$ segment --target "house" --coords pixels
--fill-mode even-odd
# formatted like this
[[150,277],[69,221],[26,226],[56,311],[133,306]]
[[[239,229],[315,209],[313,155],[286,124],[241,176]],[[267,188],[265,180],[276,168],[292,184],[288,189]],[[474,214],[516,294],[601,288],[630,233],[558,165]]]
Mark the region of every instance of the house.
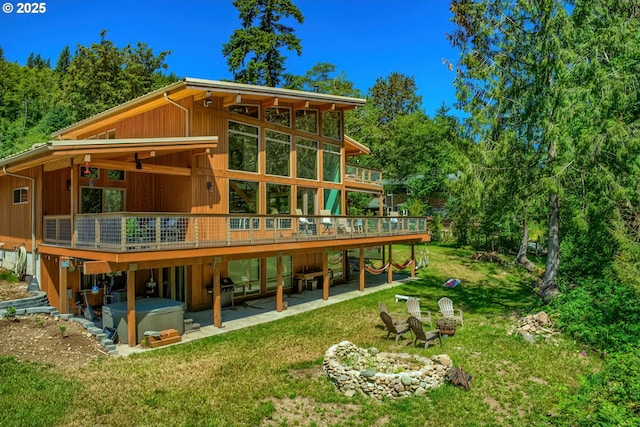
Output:
[[[283,309],[283,294],[297,292],[316,279],[323,290],[323,299],[329,299],[330,283],[346,280],[347,253],[360,252],[359,266],[364,266],[364,248],[389,246],[388,257],[393,243],[417,243],[429,240],[427,219],[406,217],[392,226],[381,210],[377,216],[353,217],[344,215],[348,192],[364,192],[380,199],[384,196],[380,172],[348,165],[349,157],[368,154],[368,148],[344,134],[344,112],[364,105],[364,99],[200,79],[187,78],[53,133],[52,140],[0,160],[0,239],[2,256],[10,257],[15,247],[24,245],[28,254],[28,270],[61,314],[76,311],[83,297],[90,306],[122,302],[126,305],[127,337],[130,346],[142,339],[135,328],[137,302],[145,296],[181,302],[189,312],[213,308],[213,324],[221,327],[223,306],[275,294],[278,312]],[[364,289],[364,268],[359,269],[360,289]]]

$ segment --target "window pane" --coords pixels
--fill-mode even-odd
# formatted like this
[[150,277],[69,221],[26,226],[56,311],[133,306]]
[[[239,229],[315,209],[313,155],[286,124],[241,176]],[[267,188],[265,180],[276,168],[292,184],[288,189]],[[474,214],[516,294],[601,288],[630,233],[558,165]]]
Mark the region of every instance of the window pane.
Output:
[[241,181],[229,180],[229,213],[257,213],[258,199],[258,183],[249,181]]
[[317,111],[313,110],[296,110],[296,129],[302,131],[317,134],[318,132],[318,118]]
[[122,170],[108,170],[108,180],[115,181],[124,181],[125,179],[125,172]]
[[324,189],[324,209],[331,211],[332,215],[341,215],[341,191],[336,189]]
[[258,119],[259,117],[259,106],[253,105],[236,105],[228,107],[228,111],[231,113],[237,114]]
[[233,122],[229,122],[229,161],[229,169],[250,172],[258,172],[258,128]]
[[316,190],[309,188],[298,187],[297,192],[297,199],[296,204],[297,208],[302,210],[303,214],[308,215],[312,215],[316,214]]
[[103,212],[119,212],[124,211],[124,191],[120,189],[104,189],[103,196]]
[[87,213],[102,213],[102,190],[99,188],[81,187],[81,192],[80,213],[86,214]]
[[91,179],[95,179],[99,178],[99,169],[97,168],[93,168],[89,166],[85,165],[86,166],[80,166],[79,169],[79,176],[82,178]]
[[322,135],[326,137],[338,140],[341,140],[341,123],[342,113],[338,111],[328,111],[322,113]]
[[328,144],[323,144],[323,181],[337,183],[341,182],[341,160],[340,147],[335,146]]
[[296,164],[297,168],[297,177],[300,178],[316,180],[318,178],[317,165],[317,142],[303,138],[298,138],[296,142],[296,150],[297,160]]
[[234,295],[241,295],[260,293],[260,260],[253,258],[254,259],[236,260],[231,260],[228,262],[229,276],[234,284]]
[[291,110],[287,108],[277,107],[265,108],[265,121],[271,123],[277,124],[282,126],[291,127]]
[[[267,285],[267,291],[271,291],[277,288],[277,257],[267,257],[266,260],[267,277],[266,275]],[[292,284],[292,256],[282,256],[282,274],[283,288],[290,288]]]
[[[291,212],[291,185],[267,184],[266,188],[267,206],[266,213],[271,215],[288,214]],[[291,218],[277,218],[278,223],[277,226],[278,229],[291,229]],[[267,218],[266,225],[269,230],[273,228],[274,218]]]
[[265,131],[266,141],[266,164],[267,174],[282,176],[290,176],[291,139],[290,135],[268,130]]
[[20,204],[27,203],[28,201],[28,190],[27,186],[22,188],[14,189],[13,192],[13,203],[16,204]]

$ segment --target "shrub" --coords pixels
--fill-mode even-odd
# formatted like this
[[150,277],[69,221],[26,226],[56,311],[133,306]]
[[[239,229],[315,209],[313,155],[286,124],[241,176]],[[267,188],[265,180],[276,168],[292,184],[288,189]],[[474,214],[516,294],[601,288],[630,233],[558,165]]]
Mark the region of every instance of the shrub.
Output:
[[638,346],[640,334],[640,296],[630,287],[622,283],[606,279],[583,279],[577,282],[577,286],[572,289],[565,289],[561,297],[552,303],[557,314],[557,326],[565,330],[578,340],[591,347],[610,352],[623,352]]
[[580,388],[575,395],[564,394],[560,402],[559,425],[576,426],[640,426],[640,360],[637,356],[638,347],[631,352],[609,356],[607,363],[601,372],[592,375],[583,380]]

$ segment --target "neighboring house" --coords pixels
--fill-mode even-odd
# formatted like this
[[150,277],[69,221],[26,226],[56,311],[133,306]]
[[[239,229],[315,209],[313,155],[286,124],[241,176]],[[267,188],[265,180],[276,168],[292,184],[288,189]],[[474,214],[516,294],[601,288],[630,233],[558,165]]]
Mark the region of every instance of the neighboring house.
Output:
[[[74,311],[81,291],[86,294],[90,304],[127,300],[127,319],[135,319],[137,298],[155,297],[181,301],[189,312],[213,308],[214,325],[221,326],[221,306],[275,294],[278,312],[283,309],[283,293],[299,292],[299,284],[315,274],[327,300],[331,281],[346,281],[347,250],[359,249],[360,265],[364,265],[364,248],[388,245],[399,243],[416,243],[429,240],[426,218],[404,218],[392,226],[387,217],[345,217],[346,192],[364,192],[383,198],[381,173],[346,164],[349,156],[368,154],[368,149],[344,134],[344,112],[364,105],[364,99],[188,78],[55,132],[51,141],[0,160],[0,231],[1,255],[10,256],[15,246],[25,245],[29,256],[29,271],[61,313]],[[128,341],[132,346],[140,339],[131,320],[128,325]],[[364,268],[360,268],[360,288],[364,290]]]

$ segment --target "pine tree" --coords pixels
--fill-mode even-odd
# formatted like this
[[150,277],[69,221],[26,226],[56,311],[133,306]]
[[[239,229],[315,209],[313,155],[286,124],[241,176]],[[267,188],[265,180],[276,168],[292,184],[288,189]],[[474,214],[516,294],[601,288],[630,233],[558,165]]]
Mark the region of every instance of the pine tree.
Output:
[[291,18],[300,24],[304,22],[304,17],[298,8],[289,0],[234,0],[233,5],[238,9],[241,22],[241,28],[234,31],[228,43],[224,44],[222,52],[227,59],[228,66],[236,82],[276,87],[282,82],[285,69],[284,65],[286,58],[280,50],[287,49],[301,55],[302,49],[300,41],[294,34],[294,29],[281,21],[287,18]]

